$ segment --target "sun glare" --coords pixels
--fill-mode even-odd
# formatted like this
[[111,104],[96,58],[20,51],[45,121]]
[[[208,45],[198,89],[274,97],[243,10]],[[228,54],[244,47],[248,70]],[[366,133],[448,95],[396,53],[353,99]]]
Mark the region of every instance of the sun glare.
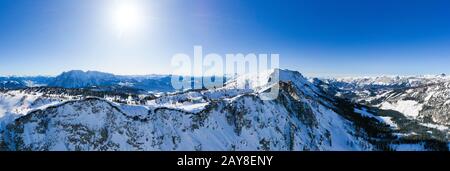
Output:
[[136,4],[129,2],[120,2],[122,3],[117,3],[114,8],[112,14],[112,18],[114,25],[114,26],[117,31],[119,36],[121,37],[127,34],[135,33],[137,31],[143,26],[144,18],[144,11]]

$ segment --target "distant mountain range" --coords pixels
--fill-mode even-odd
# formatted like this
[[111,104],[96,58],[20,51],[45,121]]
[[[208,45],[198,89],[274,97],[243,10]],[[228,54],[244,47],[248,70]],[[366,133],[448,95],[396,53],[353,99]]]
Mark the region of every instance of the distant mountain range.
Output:
[[0,88],[5,89],[17,89],[21,88],[45,86],[50,87],[73,88],[94,88],[92,87],[107,89],[114,89],[129,88],[146,91],[166,92],[174,90],[170,83],[171,79],[171,75],[158,75],[136,76],[123,76],[107,73],[95,71],[91,71],[71,70],[63,73],[55,77],[35,76],[37,77],[0,77]]
[[334,95],[344,98],[350,99],[356,103],[368,105],[384,109],[389,109],[398,111],[409,117],[421,120],[425,122],[437,123],[450,126],[450,77],[443,74],[438,75],[418,76],[394,76],[355,78],[350,78],[330,79],[324,80],[329,90],[334,89],[333,91]]

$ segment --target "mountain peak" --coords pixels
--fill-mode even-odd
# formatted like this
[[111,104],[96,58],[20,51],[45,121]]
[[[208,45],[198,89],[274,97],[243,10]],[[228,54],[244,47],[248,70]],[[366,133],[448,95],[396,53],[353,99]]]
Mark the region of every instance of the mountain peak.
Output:
[[317,88],[303,76],[300,72],[284,69],[274,68],[276,69],[270,69],[262,72],[245,74],[231,80],[226,83],[225,88],[229,88],[233,89],[237,88],[242,89],[251,89],[258,92],[263,91],[281,82],[287,83],[291,83],[297,88],[305,94],[315,94],[315,92],[318,92]]
[[64,72],[56,77],[55,78],[49,85],[59,87],[75,88],[88,87],[93,86],[100,85],[106,82],[108,83],[117,82],[117,78],[118,77],[113,74],[96,71],[85,71],[87,72],[80,70],[72,70]]
[[77,70],[68,70],[70,71],[66,71],[59,75],[59,76],[64,75],[80,75],[93,76],[97,76],[106,75],[113,76],[114,74],[103,72],[97,71],[93,71],[87,70],[89,71]]

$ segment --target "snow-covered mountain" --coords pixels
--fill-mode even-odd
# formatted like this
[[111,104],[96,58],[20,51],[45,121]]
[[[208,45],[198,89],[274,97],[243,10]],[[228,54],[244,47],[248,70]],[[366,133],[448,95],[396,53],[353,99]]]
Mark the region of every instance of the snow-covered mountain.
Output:
[[0,77],[0,89],[18,89],[22,88],[31,87],[45,86],[54,78],[50,77],[43,76],[25,77],[11,76],[9,77]]
[[51,87],[70,88],[96,88],[102,91],[139,91],[164,92],[169,92],[174,91],[171,85],[171,75],[155,75],[133,76],[125,76],[95,71],[91,71],[71,70],[63,73],[55,77],[45,77],[41,76],[31,77],[0,77],[0,89],[22,89],[30,87],[43,87],[47,86]]
[[445,81],[450,81],[450,77],[445,75],[446,74],[442,74],[438,75],[434,75],[412,76],[388,76],[366,77],[344,77],[332,79],[327,79],[336,82],[345,83],[361,87],[368,86],[383,86],[387,87],[400,86],[417,87],[418,86],[430,84],[437,83]]
[[[341,98],[348,99],[356,103],[372,107],[377,109],[379,114],[391,117],[405,127],[404,130],[409,129],[409,134],[405,131],[402,133],[411,135],[411,133],[417,134],[417,131],[422,131],[422,136],[427,136],[449,142],[450,130],[450,77],[442,74],[433,76],[387,77],[346,78],[344,79],[329,79],[323,80],[321,86],[326,87],[329,93]],[[413,129],[409,123],[415,123]],[[415,127],[419,129],[414,132]]]
[[110,86],[116,84],[121,81],[116,76],[112,74],[94,71],[89,71],[85,72],[80,70],[71,70],[73,71],[64,72],[56,77],[49,84],[49,86],[59,87],[70,88],[80,88],[84,87],[101,86]]
[[[310,81],[295,71],[275,69],[262,73],[256,77],[247,75],[241,76],[228,81],[224,87],[208,90],[204,89],[156,95],[130,94],[106,91],[99,94],[96,90],[53,88],[30,88],[18,90],[3,90],[0,94],[0,120],[2,124],[0,131],[0,149],[7,150],[366,150],[448,150],[447,141],[430,137],[412,139],[403,132],[403,126],[392,117],[383,116],[373,107],[347,101],[332,94],[330,90],[339,91],[335,85],[318,80]],[[279,87],[278,97],[273,100],[262,100],[260,95],[268,91]],[[248,83],[245,87],[236,86],[243,82]],[[418,125],[409,121],[409,125]],[[273,81],[278,77],[280,81]]]
[[[69,100],[40,109],[32,110],[27,114],[18,118],[3,128],[3,147],[12,150],[371,150],[376,148],[366,140],[364,133],[357,133],[352,123],[334,111],[332,104],[324,100],[317,99],[319,93],[307,86],[305,79],[298,73],[287,71],[281,71],[281,78],[289,77],[278,83],[281,89],[279,98],[270,102],[259,99],[257,91],[237,89],[225,87],[212,90],[194,91],[169,95],[146,101],[145,105],[130,105],[109,101],[102,98],[84,98],[80,100]],[[276,74],[281,70],[275,70],[271,74]]]
[[70,88],[98,87],[102,88],[117,89],[125,87],[144,90],[147,91],[152,91],[165,92],[174,90],[170,84],[171,78],[169,75],[165,76],[122,76],[106,73],[95,71],[87,71],[73,70],[71,71],[65,72],[55,77],[53,81],[49,83],[49,86],[57,87]]
[[409,77],[378,77],[356,78],[349,78],[330,80],[326,80],[331,86],[338,90],[334,92],[338,95],[349,98],[359,103],[363,103],[368,105],[377,106],[383,109],[390,109],[398,111],[409,117],[450,125],[450,111],[448,107],[450,104],[450,78],[442,74],[441,75],[431,76]]

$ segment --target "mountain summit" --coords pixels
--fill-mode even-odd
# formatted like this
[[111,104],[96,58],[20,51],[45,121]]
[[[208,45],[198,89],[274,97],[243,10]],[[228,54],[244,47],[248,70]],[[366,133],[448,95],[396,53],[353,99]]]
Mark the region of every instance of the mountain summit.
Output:
[[112,85],[119,82],[119,81],[118,77],[112,74],[108,73],[101,72],[95,71],[86,71],[86,72],[79,70],[74,70],[70,71],[64,72],[63,73],[54,78],[54,79],[50,84],[49,82],[49,86],[59,87],[70,88],[79,88],[95,86],[107,86]]

